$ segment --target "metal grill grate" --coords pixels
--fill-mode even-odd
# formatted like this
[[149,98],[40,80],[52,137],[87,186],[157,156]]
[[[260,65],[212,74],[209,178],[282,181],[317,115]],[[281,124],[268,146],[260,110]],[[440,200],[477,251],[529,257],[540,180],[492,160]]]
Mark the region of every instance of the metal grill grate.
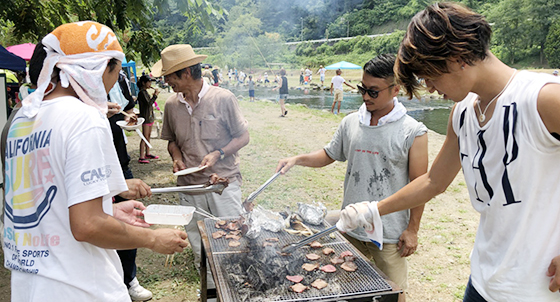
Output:
[[[223,238],[213,239],[210,235],[218,230],[215,226],[215,221],[206,218],[204,221],[212,252],[208,257],[212,257],[217,274],[217,285],[221,288],[224,301],[305,301],[338,298],[349,298],[355,295],[373,294],[392,290],[391,286],[380,276],[370,263],[365,260],[354,247],[350,244],[336,231],[334,238],[327,236],[319,240],[325,247],[329,247],[335,250],[335,256],[344,251],[351,251],[356,257],[355,263],[359,268],[354,272],[346,272],[336,264],[337,271],[333,273],[326,273],[319,271],[309,273],[300,268],[302,263],[318,263],[322,265],[330,264],[330,259],[334,255],[324,256],[321,249],[314,249],[308,246],[302,248],[288,256],[280,256],[278,261],[284,263],[288,274],[305,276],[301,284],[308,285],[319,277],[329,284],[326,288],[319,290],[312,287],[302,293],[294,293],[289,287],[292,283],[283,276],[277,276],[275,282],[280,282],[279,286],[265,292],[253,291],[240,291],[236,286],[235,279],[239,277],[229,264],[233,261],[245,261],[252,246],[262,248],[266,238],[273,237],[280,239],[276,246],[278,250],[284,246],[304,238],[289,234],[283,231],[276,233],[265,231],[255,240],[251,242],[246,238],[240,238],[240,247],[228,247],[229,240]],[[307,260],[304,255],[312,252],[322,255],[321,259],[314,261]],[[319,231],[329,226],[324,225],[316,227]],[[227,221],[234,218],[222,218]],[[236,284],[239,286],[239,279]]]

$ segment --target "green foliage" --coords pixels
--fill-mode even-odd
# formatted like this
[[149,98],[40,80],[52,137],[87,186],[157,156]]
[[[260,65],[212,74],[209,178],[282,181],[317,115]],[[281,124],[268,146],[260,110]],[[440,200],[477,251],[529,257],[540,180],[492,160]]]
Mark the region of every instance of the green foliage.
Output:
[[556,20],[552,25],[549,30],[546,40],[545,47],[544,51],[549,64],[551,68],[560,68],[560,21]]
[[355,52],[361,54],[369,52],[372,52],[374,47],[374,42],[371,38],[364,36],[356,38],[353,48],[354,53]]
[[350,42],[350,40],[343,40],[336,42],[333,46],[333,50],[335,54],[343,54],[351,52],[353,43]]
[[103,1],[95,0],[3,0],[0,10],[0,19],[4,24],[13,25],[10,28],[15,39],[22,41],[29,41],[36,42],[61,24],[82,20],[93,20],[107,25],[120,35],[121,41],[130,39],[134,42],[125,50],[130,56],[140,55],[145,65],[158,59],[162,36],[153,29],[154,17],[156,13],[166,15],[175,10],[185,15],[191,22],[192,28],[203,27],[208,30],[213,29],[211,20],[222,18],[225,13],[222,9],[212,4],[207,0],[107,0]]

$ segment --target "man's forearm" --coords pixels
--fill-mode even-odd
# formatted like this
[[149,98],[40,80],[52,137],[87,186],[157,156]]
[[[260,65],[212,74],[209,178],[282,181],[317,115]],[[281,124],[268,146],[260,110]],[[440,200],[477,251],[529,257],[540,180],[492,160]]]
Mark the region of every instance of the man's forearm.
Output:
[[170,141],[168,144],[168,151],[173,161],[176,160],[182,160],[182,153],[179,147],[178,146],[174,141]]
[[246,130],[243,134],[238,137],[233,138],[227,145],[222,148],[221,148],[225,155],[226,156],[228,156],[237,152],[242,148],[248,144],[250,140],[249,132]]
[[413,231],[417,233],[419,230],[421,219],[424,209],[425,205],[420,205],[420,206],[410,209],[410,218],[407,230],[412,231]]

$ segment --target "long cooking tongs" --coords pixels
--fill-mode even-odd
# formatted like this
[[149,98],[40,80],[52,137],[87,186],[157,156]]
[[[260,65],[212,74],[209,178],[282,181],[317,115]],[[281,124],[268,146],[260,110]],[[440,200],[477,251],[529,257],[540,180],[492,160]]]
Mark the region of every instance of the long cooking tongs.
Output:
[[261,192],[281,174],[281,172],[277,172],[263,184],[255,191],[250,194],[245,200],[242,205],[246,212],[250,212],[252,211],[254,206],[252,202]]
[[288,254],[293,252],[298,248],[303,246],[309,243],[327,235],[337,230],[336,224],[326,229],[315,234],[295,243],[290,244],[282,248],[281,251],[283,253],[288,253]]

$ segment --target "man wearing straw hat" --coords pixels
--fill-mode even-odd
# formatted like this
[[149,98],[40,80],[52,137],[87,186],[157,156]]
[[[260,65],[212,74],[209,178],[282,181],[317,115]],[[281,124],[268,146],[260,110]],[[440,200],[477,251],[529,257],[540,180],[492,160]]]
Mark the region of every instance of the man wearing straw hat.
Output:
[[[241,179],[238,151],[249,143],[248,125],[240,110],[236,97],[228,90],[207,84],[201,77],[201,62],[208,56],[195,54],[191,46],[187,44],[179,44],[166,47],[161,53],[161,59],[152,67],[152,74],[157,77],[162,76],[175,93],[166,100],[161,138],[168,141],[168,149],[173,161],[173,173],[192,167],[207,167],[201,171],[177,177],[177,186],[205,184],[213,173],[228,179],[229,185],[221,194],[209,193],[202,195],[188,195],[180,193],[179,197],[182,205],[194,206],[220,217],[237,216],[242,213],[241,202]],[[204,217],[195,214],[194,219],[185,227],[195,256],[195,260],[198,264],[201,254],[200,237],[196,223]],[[213,287],[213,279],[209,277],[209,288]]]

